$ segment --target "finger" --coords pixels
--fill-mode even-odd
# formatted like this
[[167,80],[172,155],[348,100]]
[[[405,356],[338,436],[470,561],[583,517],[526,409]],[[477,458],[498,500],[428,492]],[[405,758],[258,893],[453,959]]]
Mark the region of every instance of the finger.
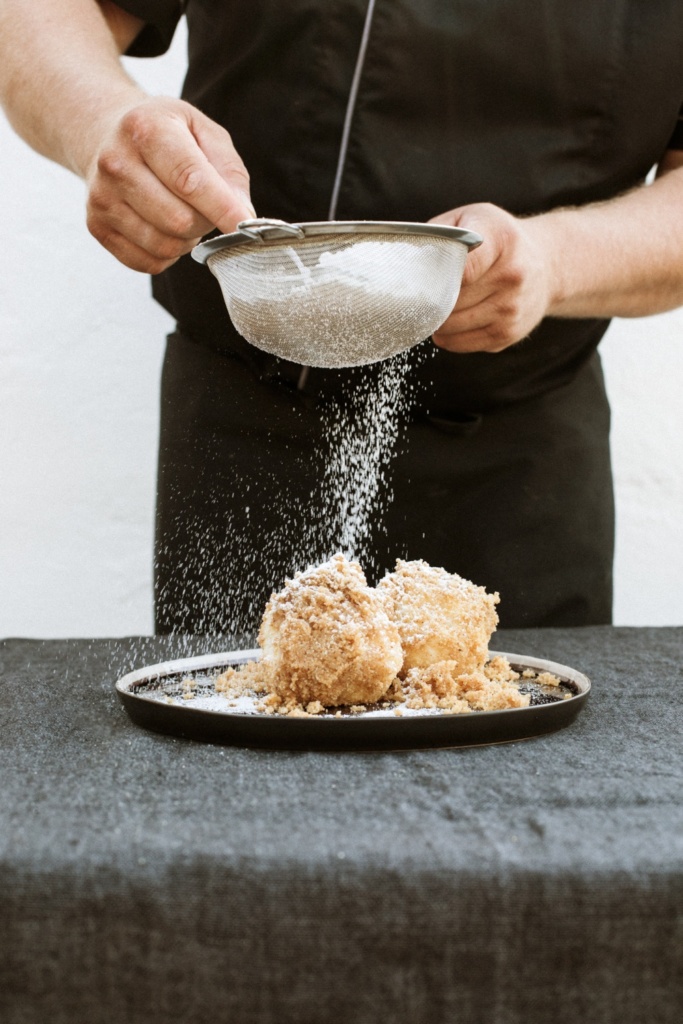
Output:
[[468,254],[463,277],[464,282],[474,281],[490,270],[510,245],[515,235],[516,227],[514,217],[500,208],[488,203],[477,203],[453,209],[433,218],[430,222],[449,225],[469,230],[482,236],[484,242]]
[[439,332],[434,333],[433,340],[437,347],[456,353],[463,354],[478,352],[486,352],[495,353],[503,350],[508,344],[502,344],[495,331],[493,323],[478,329],[451,335],[443,335]]
[[439,335],[452,335],[482,328],[495,321],[500,316],[492,296],[490,296],[485,300],[462,309],[458,305],[438,330]]
[[192,239],[201,237],[213,229],[214,225],[188,203],[175,195],[159,181],[146,165],[141,164],[136,171],[135,177],[121,183],[120,192],[127,205],[138,214],[141,218],[161,232],[182,239]]
[[504,315],[494,303],[484,303],[460,317],[455,315],[448,319],[433,335],[433,339],[437,345],[455,351],[471,351],[482,350],[497,352],[519,341],[528,333],[512,314]]
[[110,229],[105,236],[95,235],[99,242],[123,264],[134,270],[149,274],[158,274],[176,262],[176,259],[161,259],[151,254],[144,249],[115,230]]
[[191,250],[200,239],[201,234],[189,239],[168,234],[147,221],[125,203],[120,202],[106,211],[106,215],[100,218],[103,231],[113,231],[122,236],[157,259],[166,260],[175,260]]
[[485,232],[488,225],[484,224],[465,207],[456,209],[432,218],[428,223],[441,224],[453,227],[461,227],[483,236],[483,243],[468,252],[463,273],[463,283],[471,284],[488,272],[495,262],[499,254],[496,249],[487,238]]
[[190,128],[200,147],[208,159],[224,180],[237,190],[247,202],[252,215],[256,215],[250,197],[250,180],[246,168],[236,152],[229,134],[225,129],[214,121],[205,117],[194,108],[190,108],[191,112]]
[[484,303],[492,301],[499,290],[494,283],[487,278],[469,285],[463,285],[461,289],[452,312],[449,319],[463,312],[474,308]]
[[154,175],[176,196],[187,203],[213,225],[224,231],[233,231],[240,220],[252,217],[253,210],[243,192],[244,178],[236,174],[242,164],[235,152],[232,176],[236,183],[225,179],[211,163],[188,128],[187,122],[174,114],[158,122],[146,122],[138,138],[139,153]]
[[136,212],[138,216],[164,234],[186,239],[201,237],[213,228],[207,219],[167,189],[138,158],[124,159],[118,154],[115,158],[108,157],[100,161],[98,181],[91,188],[88,201],[90,207],[105,220],[111,217],[116,218],[119,208],[126,207]]

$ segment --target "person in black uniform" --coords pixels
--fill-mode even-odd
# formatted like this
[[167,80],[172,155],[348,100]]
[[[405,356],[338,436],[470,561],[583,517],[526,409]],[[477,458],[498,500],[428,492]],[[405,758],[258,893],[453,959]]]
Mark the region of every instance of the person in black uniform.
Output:
[[[215,3],[208,0],[5,1],[0,16],[5,55],[0,84],[7,114],[31,145],[81,174],[88,184],[88,223],[93,235],[127,266],[154,274],[154,295],[176,319],[163,370],[156,551],[156,612],[159,631],[214,632],[254,629],[269,593],[294,566],[294,521],[315,513],[307,500],[320,473],[320,439],[326,417],[375,382],[382,367],[308,372],[247,345],[230,324],[216,281],[187,255],[201,237],[258,213],[296,222],[328,218],[354,71],[360,78],[334,210],[338,219],[437,221],[478,231],[486,243],[470,254],[457,307],[437,333],[410,354],[410,407],[391,467],[392,500],[375,526],[369,575],[375,579],[399,557],[426,559],[500,592],[502,626],[607,624],[611,617],[614,517],[609,451],[609,413],[597,348],[612,315],[640,316],[683,304],[683,136],[678,118],[683,98],[683,6],[676,0],[563,3],[495,0],[484,5],[437,0],[303,0]],[[182,100],[146,97],[121,69],[117,54],[152,56],[166,50],[183,10],[189,25],[189,66]],[[646,175],[657,164],[657,178],[646,187]]]

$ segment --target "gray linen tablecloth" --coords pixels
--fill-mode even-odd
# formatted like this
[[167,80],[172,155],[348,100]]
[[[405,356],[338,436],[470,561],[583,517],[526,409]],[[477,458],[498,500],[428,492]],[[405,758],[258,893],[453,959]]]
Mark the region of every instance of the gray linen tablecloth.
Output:
[[500,633],[495,648],[549,658],[574,666],[593,678],[593,693],[576,723],[561,732],[524,742],[479,748],[380,753],[292,753],[216,747],[144,732],[129,722],[112,685],[122,672],[166,657],[230,646],[203,640],[7,641],[0,646],[0,1020],[5,1024],[154,1024],[158,1022],[257,1024],[440,1024],[679,1024],[683,1018],[683,629],[601,628]]

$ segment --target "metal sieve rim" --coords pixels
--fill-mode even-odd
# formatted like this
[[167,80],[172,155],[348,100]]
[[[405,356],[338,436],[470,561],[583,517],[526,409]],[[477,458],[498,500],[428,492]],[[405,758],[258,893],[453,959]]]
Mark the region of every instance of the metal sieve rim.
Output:
[[245,225],[254,223],[254,229],[248,233],[242,230],[214,237],[200,243],[191,250],[192,257],[201,264],[206,264],[209,258],[224,249],[239,245],[259,246],[292,238],[294,234],[299,238],[343,234],[386,234],[432,236],[447,238],[465,245],[470,250],[482,244],[483,238],[474,232],[461,228],[438,224],[428,224],[420,222],[364,221],[330,221],[290,224],[273,221],[256,222],[245,222]]

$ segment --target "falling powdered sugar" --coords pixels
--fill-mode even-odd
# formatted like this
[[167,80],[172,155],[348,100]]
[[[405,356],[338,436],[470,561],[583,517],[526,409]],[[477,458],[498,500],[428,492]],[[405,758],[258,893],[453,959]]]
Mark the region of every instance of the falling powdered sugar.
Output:
[[[229,636],[231,647],[251,647],[269,595],[297,572],[327,560],[337,551],[362,563],[376,580],[403,552],[390,549],[384,515],[393,500],[392,463],[415,396],[414,368],[423,355],[403,353],[371,368],[353,371],[333,397],[327,397],[312,409],[301,407],[299,423],[307,423],[315,416],[318,439],[311,448],[306,448],[307,429],[291,445],[293,476],[300,482],[292,486],[265,448],[250,482],[230,474],[230,468],[214,461],[211,485],[222,499],[215,502],[211,518],[186,513],[178,517],[169,592],[158,591],[162,602],[172,600],[178,632]],[[270,506],[265,529],[263,511],[266,500]],[[309,492],[301,483],[310,480]]]
[[389,469],[401,429],[409,410],[411,391],[408,382],[409,356],[404,353],[382,363],[376,376],[348,388],[342,401],[337,404],[325,421],[322,445],[325,455],[324,469],[316,499],[319,507],[315,518],[324,537],[322,549],[314,543],[317,560],[325,560],[338,551],[365,564],[372,563],[373,534],[384,510],[393,498]]

